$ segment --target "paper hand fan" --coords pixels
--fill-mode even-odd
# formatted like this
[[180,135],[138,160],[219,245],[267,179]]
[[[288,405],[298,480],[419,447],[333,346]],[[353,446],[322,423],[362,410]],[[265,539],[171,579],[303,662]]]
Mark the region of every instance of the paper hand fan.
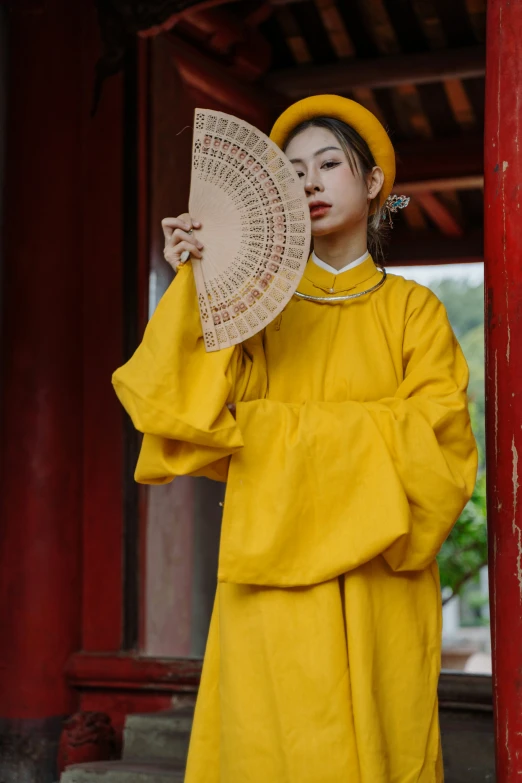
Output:
[[311,234],[310,217],[303,186],[286,155],[261,131],[234,116],[212,110],[196,109],[195,116],[189,212],[192,218],[203,225],[197,236],[204,246],[203,257],[192,261],[206,351],[215,351],[241,342],[260,331],[279,314],[294,294],[308,260]]

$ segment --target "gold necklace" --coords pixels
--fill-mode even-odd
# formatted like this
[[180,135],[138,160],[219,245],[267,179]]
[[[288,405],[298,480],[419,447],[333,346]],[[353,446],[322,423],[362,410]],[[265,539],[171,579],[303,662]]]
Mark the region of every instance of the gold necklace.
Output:
[[369,294],[377,290],[383,286],[387,278],[387,271],[382,267],[377,266],[377,268],[382,274],[381,280],[375,285],[368,289],[361,292],[349,295],[324,297],[305,294],[296,290],[294,295],[307,301],[322,303],[336,303],[358,298],[367,294]]

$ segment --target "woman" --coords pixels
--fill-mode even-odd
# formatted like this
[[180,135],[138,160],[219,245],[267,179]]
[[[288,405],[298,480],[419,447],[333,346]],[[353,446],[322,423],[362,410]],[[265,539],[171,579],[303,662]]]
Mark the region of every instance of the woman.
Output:
[[[378,120],[357,103],[335,96],[315,96],[291,106],[277,121],[271,137],[285,149],[303,183],[311,213],[314,250],[296,295],[264,332],[240,346],[208,354],[204,349],[190,264],[183,267],[163,298],[134,357],[114,375],[115,390],[144,438],[135,478],[144,483],[165,483],[184,473],[228,480],[221,539],[217,591],[190,747],[186,783],[432,783],[443,779],[437,704],[441,640],[441,603],[436,554],[473,490],[477,460],[467,407],[468,369],[439,300],[425,288],[395,275],[386,277],[367,253],[367,241],[375,248],[384,207],[395,177],[393,147]],[[164,221],[166,259],[177,268],[184,252],[201,257],[196,225],[187,215]]]

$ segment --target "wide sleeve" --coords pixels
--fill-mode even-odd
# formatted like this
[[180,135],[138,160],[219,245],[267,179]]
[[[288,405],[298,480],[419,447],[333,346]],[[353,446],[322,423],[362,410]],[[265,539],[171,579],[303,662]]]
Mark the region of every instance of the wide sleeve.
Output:
[[135,477],[141,483],[167,483],[178,475],[206,475],[212,478],[225,480],[228,468],[229,456],[242,447],[243,441],[238,425],[227,407],[227,402],[264,396],[266,388],[265,362],[261,336],[256,336],[245,344],[210,353],[205,350],[191,265],[187,264],[180,271],[160,301],[146,329],[141,343],[129,361],[115,372],[112,380],[117,396],[130,416],[136,429],[144,434]]
[[329,580],[382,554],[394,570],[420,570],[431,564],[472,492],[477,470],[477,454],[467,407],[468,368],[439,300],[420,286],[409,303],[403,337],[403,379],[393,397],[371,402],[307,402],[298,406],[269,400],[245,402],[237,406],[237,417],[245,445],[231,460],[220,551],[219,579],[225,581],[276,586],[302,586]]

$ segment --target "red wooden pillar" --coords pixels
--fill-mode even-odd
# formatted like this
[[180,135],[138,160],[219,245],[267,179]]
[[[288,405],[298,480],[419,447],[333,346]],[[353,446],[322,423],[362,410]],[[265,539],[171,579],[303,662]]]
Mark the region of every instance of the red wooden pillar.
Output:
[[59,0],[15,3],[10,17],[2,289],[0,436],[0,681],[0,780],[52,781],[62,716],[75,710],[76,699],[64,679],[64,665],[71,653],[81,647],[82,391],[81,232],[81,55],[79,18],[82,4]]
[[485,153],[485,266],[487,309],[487,360],[486,373],[487,427],[488,513],[490,540],[491,614],[492,622],[494,697],[496,731],[497,783],[512,783],[522,775],[522,404],[522,66],[522,3],[510,0],[490,0],[488,4]]

